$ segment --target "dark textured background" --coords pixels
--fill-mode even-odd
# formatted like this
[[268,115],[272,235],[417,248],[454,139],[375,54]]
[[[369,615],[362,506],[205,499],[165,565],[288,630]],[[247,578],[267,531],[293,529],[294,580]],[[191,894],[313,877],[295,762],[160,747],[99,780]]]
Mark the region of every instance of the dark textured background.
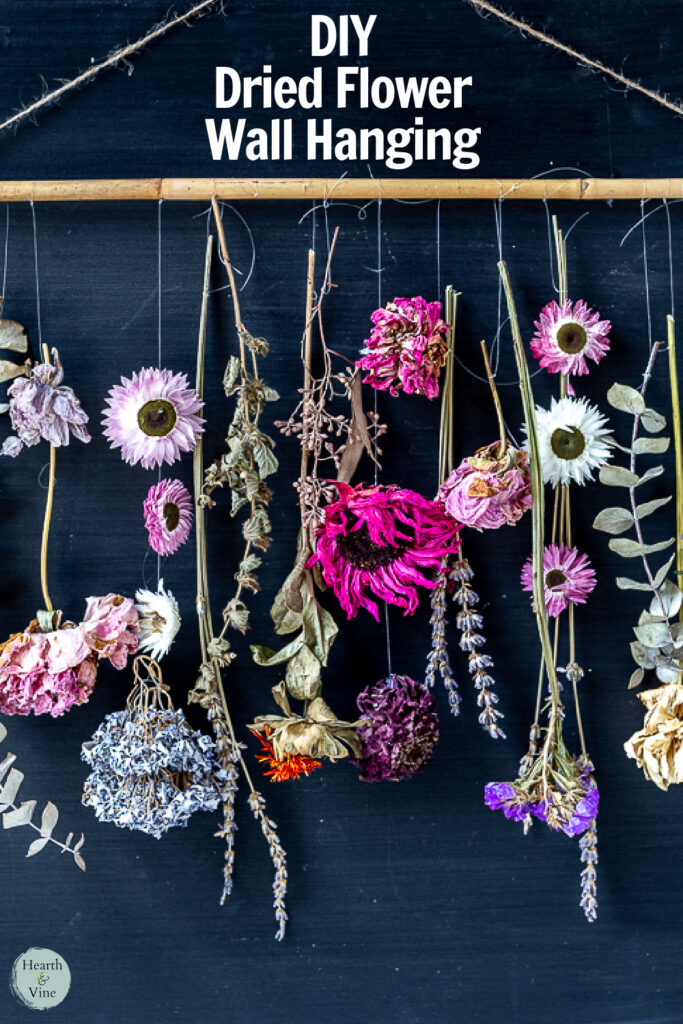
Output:
[[[609,496],[590,486],[576,500],[576,541],[591,553],[600,581],[589,607],[577,615],[580,659],[587,668],[583,717],[601,788],[599,920],[589,927],[578,908],[578,843],[538,827],[528,835],[482,806],[484,783],[514,775],[530,724],[538,656],[533,620],[517,579],[529,545],[529,525],[465,539],[483,600],[508,740],[494,744],[478,729],[471,687],[452,630],[453,656],[464,694],[462,716],[453,721],[438,690],[443,737],[426,774],[401,785],[362,786],[345,763],[292,785],[263,787],[289,855],[291,926],[284,944],[272,941],[269,857],[240,794],[235,892],[224,909],[218,907],[222,852],[214,816],[201,815],[160,842],[98,823],[78,802],[85,773],[78,751],[105,714],[122,706],[131,678],[104,667],[91,702],[60,720],[10,720],[7,747],[18,754],[26,795],[57,802],[63,828],[86,831],[87,876],[50,850],[25,862],[26,829],[2,834],[0,994],[15,956],[33,944],[55,948],[72,966],[73,992],[49,1019],[83,1024],[219,1021],[296,1024],[356,1022],[623,1024],[680,1023],[681,793],[657,791],[623,755],[622,743],[643,719],[639,701],[626,690],[638,598],[615,591],[616,562],[589,523]],[[141,502],[154,475],[125,465],[107,448],[97,427],[105,392],[120,375],[156,360],[156,204],[41,205],[37,210],[44,339],[61,348],[69,379],[92,417],[93,444],[60,451],[50,566],[52,597],[73,618],[90,593],[131,592],[154,570],[141,521]],[[676,175],[682,170],[683,126],[674,116],[638,95],[626,95],[559,56],[452,0],[373,4],[381,18],[370,39],[372,73],[475,75],[468,107],[453,123],[483,126],[480,176],[534,175],[568,164],[593,175]],[[213,114],[213,67],[225,63],[253,73],[267,60],[280,72],[300,76],[310,67],[308,5],[244,1],[168,38],[135,61],[135,73],[113,72],[0,143],[1,178],[366,172],[366,167],[294,164],[213,166],[202,119]],[[45,0],[1,0],[0,5],[0,113],[35,95],[41,73],[51,82],[139,34],[165,13],[158,0],[49,3]],[[648,347],[640,231],[619,243],[640,212],[634,203],[592,205],[569,239],[570,289],[614,321],[612,353],[586,381],[586,393],[599,402],[614,378],[637,385]],[[283,396],[274,413],[285,417],[294,401],[311,218],[304,203],[239,205],[256,241],[256,267],[242,298],[245,322],[273,343],[265,374]],[[683,26],[677,2],[517,2],[517,12],[586,52],[672,94],[683,92]],[[462,362],[478,373],[478,339],[494,336],[497,319],[496,239],[492,203],[441,205],[441,280],[463,291],[457,343]],[[0,629],[3,636],[24,626],[40,601],[38,555],[45,446],[2,464]],[[165,204],[163,216],[163,360],[175,370],[193,371],[205,231],[201,205]],[[363,340],[377,296],[376,210],[334,205],[327,211],[329,226],[342,228],[325,322],[334,347],[352,355]],[[383,294],[437,294],[436,205],[382,206]],[[552,293],[544,204],[513,202],[503,206],[503,247],[515,284],[524,333]],[[438,409],[421,398],[380,399],[389,428],[383,479],[431,492],[435,482]],[[343,630],[326,677],[326,696],[340,715],[354,715],[354,694],[386,671],[382,631],[365,615]],[[273,510],[274,534],[250,640],[272,643],[267,608],[294,555],[296,446],[284,439]],[[182,603],[185,625],[164,670],[180,702],[196,666],[193,547],[189,544],[164,567],[164,578]],[[6,315],[22,320],[37,343],[30,209],[11,208]],[[226,292],[211,302],[207,455],[218,453],[229,410],[218,384],[233,341]],[[463,371],[458,375],[457,450],[461,456],[493,437],[495,426],[486,388]],[[267,710],[276,672],[254,669],[239,637],[240,659],[228,678],[230,701],[242,735],[252,715]],[[654,334],[661,337],[670,303],[666,218],[661,210],[646,223]],[[237,530],[220,507],[210,515],[212,587],[218,613],[238,556]],[[406,622],[392,612],[394,667],[420,678],[429,644],[425,612]],[[226,218],[235,265],[246,271],[250,256],[248,233],[228,211]],[[13,1023],[31,1019],[4,988],[0,1017]],[[522,417],[515,387],[500,389],[513,431]],[[672,206],[673,268],[681,266],[680,208]],[[572,204],[550,203],[566,230],[582,211]],[[499,379],[512,382],[510,341],[504,336]],[[652,386],[652,403],[666,405],[664,362]],[[536,377],[538,398],[547,402],[556,382]],[[316,244],[323,263],[326,224],[318,211]],[[449,166],[436,163],[407,173],[444,176]],[[372,123],[401,124],[406,115],[386,112]],[[315,12],[335,14],[348,8],[332,0]],[[653,497],[672,487],[671,475],[650,488]],[[190,480],[189,457],[171,471]],[[351,110],[339,124],[368,123]]]

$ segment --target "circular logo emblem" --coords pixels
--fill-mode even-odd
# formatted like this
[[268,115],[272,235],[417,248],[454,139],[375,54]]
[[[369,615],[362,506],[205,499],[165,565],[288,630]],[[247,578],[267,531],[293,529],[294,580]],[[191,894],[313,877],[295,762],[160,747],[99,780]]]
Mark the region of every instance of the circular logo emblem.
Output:
[[69,992],[71,981],[70,970],[64,959],[52,950],[43,948],[31,948],[15,959],[10,978],[10,987],[15,997],[24,1005],[34,1010],[44,1010],[52,1008],[60,1004]]

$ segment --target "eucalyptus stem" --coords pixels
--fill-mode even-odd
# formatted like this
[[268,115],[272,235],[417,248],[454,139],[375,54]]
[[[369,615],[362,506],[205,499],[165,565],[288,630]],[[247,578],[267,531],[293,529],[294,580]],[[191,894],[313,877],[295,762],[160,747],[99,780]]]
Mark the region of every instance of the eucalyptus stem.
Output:
[[[54,496],[56,461],[56,449],[54,445],[50,445],[49,476],[41,540],[40,563],[41,585],[44,606],[47,611],[53,611],[53,606],[48,589],[48,577],[47,566],[48,544]],[[42,358],[45,363],[50,363],[50,354],[47,344],[42,344],[41,348]],[[58,359],[58,351],[54,348],[53,355]]]
[[[676,485],[676,559],[677,581],[679,587],[683,582],[683,441],[681,431],[679,390],[676,357],[675,324],[673,315],[668,315],[667,320],[668,361],[672,409],[675,461]],[[678,616],[683,622],[683,606]]]
[[543,571],[545,503],[533,393],[509,275],[505,261],[499,261],[498,266],[505,293],[513,340],[513,344],[528,438],[532,497],[533,579],[533,589],[536,619],[551,695],[553,718],[559,713],[561,702],[548,626],[548,616],[545,604]]
[[484,361],[487,377],[493,400],[497,418],[500,441],[499,454],[500,459],[504,456],[506,448],[507,433],[500,400],[495,382],[495,378],[489,360],[486,344],[483,339],[480,344]]

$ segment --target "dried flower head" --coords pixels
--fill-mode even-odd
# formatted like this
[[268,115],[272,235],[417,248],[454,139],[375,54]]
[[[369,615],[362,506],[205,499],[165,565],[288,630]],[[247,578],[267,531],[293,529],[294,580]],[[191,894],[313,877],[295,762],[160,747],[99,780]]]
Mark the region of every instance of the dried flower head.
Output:
[[355,762],[360,770],[360,778],[366,781],[400,781],[423,769],[430,757],[439,737],[438,719],[433,695],[425,685],[405,676],[392,675],[387,679],[365,688],[357,697],[357,705],[363,717],[357,727],[362,746],[361,754]]
[[181,621],[178,604],[171,591],[165,589],[163,579],[159,579],[159,588],[155,592],[145,589],[136,590],[136,607],[139,617],[139,647],[141,651],[146,652],[157,661],[169,651],[180,628]]
[[288,757],[300,755],[312,759],[325,758],[334,761],[348,756],[350,750],[356,755],[360,753],[360,743],[354,724],[338,719],[320,696],[310,701],[304,715],[297,715],[292,711],[284,683],[280,683],[272,691],[275,701],[285,714],[259,716],[249,727],[252,732],[266,734],[276,762],[285,762]]
[[175,553],[189,537],[193,516],[193,504],[191,494],[179,479],[164,479],[151,487],[144,502],[144,511],[145,525],[148,532],[150,546],[157,553],[165,556]]
[[560,373],[566,376],[588,374],[587,358],[598,364],[609,349],[610,322],[601,320],[599,313],[593,311],[581,300],[574,303],[567,299],[560,307],[554,300],[543,309],[535,325],[536,331],[531,341],[531,350],[542,366],[552,373]]
[[[587,556],[580,553],[576,547],[569,548],[565,545],[550,544],[544,548],[543,570],[545,603],[548,614],[552,617],[557,617],[571,604],[584,604],[596,585],[596,575]],[[533,560],[531,556],[524,565],[521,576],[523,590],[533,592]]]
[[439,490],[439,498],[445,505],[447,511],[456,521],[479,530],[496,529],[506,525],[514,525],[532,505],[531,488],[527,451],[516,449],[508,442],[502,455],[500,442],[496,442],[476,451],[474,456],[465,459],[450,475]]
[[404,608],[406,614],[413,614],[418,604],[418,586],[432,590],[436,585],[443,558],[459,549],[458,526],[445,512],[442,504],[425,498],[413,491],[390,486],[360,484],[354,487],[338,482],[338,499],[326,507],[324,524],[317,530],[317,545],[308,565],[319,563],[326,583],[333,587],[335,595],[350,619],[363,606],[378,620],[378,605],[369,597],[369,592],[389,603]]
[[410,299],[399,298],[372,313],[371,317],[374,327],[363,351],[362,358],[355,364],[368,373],[362,380],[378,390],[389,390],[394,397],[400,392],[424,394],[431,399],[439,396],[439,376],[447,356],[447,326],[441,318],[441,302],[428,303],[421,296]]
[[134,601],[117,594],[110,593],[104,597],[91,597],[87,599],[86,610],[82,626],[92,650],[101,658],[106,658],[119,670],[125,668],[129,657],[137,653],[139,620]]
[[140,463],[146,470],[165,463],[170,464],[178,460],[183,452],[193,451],[202,430],[204,421],[198,416],[203,404],[183,373],[174,374],[168,369],[147,368],[134,373],[130,379],[121,377],[121,385],[114,385],[109,392],[103,422],[105,435],[113,448],[120,448],[123,459],[130,464]]
[[309,775],[316,770],[321,768],[323,763],[307,755],[297,754],[289,754],[281,759],[276,757],[273,747],[268,738],[271,730],[266,728],[263,735],[252,729],[252,733],[257,736],[261,744],[261,753],[256,755],[256,760],[267,767],[263,774],[273,782],[279,782],[286,781]]
[[73,390],[63,384],[64,374],[57,352],[53,349],[54,365],[48,362],[35,364],[27,377],[19,377],[8,388],[10,420],[17,435],[6,439],[2,447],[2,454],[16,457],[23,447],[37,445],[42,438],[55,447],[68,445],[71,435],[84,442],[89,442],[91,438],[86,426],[88,418]]
[[564,397],[557,400],[552,398],[550,409],[536,408],[539,449],[543,481],[553,485],[575,483],[582,485],[593,479],[594,471],[602,467],[611,457],[612,431],[606,426],[607,420],[595,406],[582,399]]
[[647,779],[654,782],[661,790],[667,790],[670,784],[683,782],[683,685],[672,683],[639,693],[639,697],[647,709],[642,729],[636,731],[624,745],[627,756],[635,760]]

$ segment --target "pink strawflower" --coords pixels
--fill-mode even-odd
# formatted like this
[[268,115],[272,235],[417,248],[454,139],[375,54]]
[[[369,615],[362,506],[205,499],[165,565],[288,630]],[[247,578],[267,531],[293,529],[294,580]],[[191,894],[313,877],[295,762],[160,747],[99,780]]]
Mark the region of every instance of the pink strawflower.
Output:
[[161,555],[171,555],[188,539],[193,519],[193,506],[192,499],[186,487],[178,479],[165,479],[150,488],[144,503],[145,524],[148,532],[150,545],[154,551]]
[[90,597],[87,601],[85,615],[82,624],[90,648],[101,658],[107,658],[116,669],[126,668],[128,658],[137,652],[138,644],[139,617],[134,601],[117,594],[111,593],[104,597]]
[[372,313],[373,330],[356,365],[368,372],[362,381],[379,390],[389,390],[394,397],[401,391],[422,394],[433,400],[439,395],[438,379],[448,354],[447,325],[440,317],[441,302],[428,303],[421,296],[410,299],[399,298]]
[[8,389],[10,419],[16,434],[7,438],[2,447],[2,454],[15,458],[25,446],[37,445],[41,438],[56,447],[68,445],[71,435],[86,443],[92,440],[86,426],[88,417],[71,388],[64,385],[64,370],[53,348],[54,365],[48,362],[34,365],[27,377],[17,378]]
[[[558,617],[570,604],[584,604],[596,585],[596,575],[587,556],[579,553],[576,547],[569,548],[565,545],[550,544],[544,548],[543,566],[545,603],[548,614],[553,617]],[[529,558],[523,568],[521,576],[522,588],[533,593],[533,559]]]
[[147,368],[133,374],[131,379],[121,377],[122,385],[115,385],[109,392],[103,422],[105,435],[113,448],[121,448],[122,459],[131,464],[140,463],[146,469],[166,463],[171,464],[180,458],[181,453],[193,450],[202,431],[204,420],[198,416],[203,404],[183,373],[174,374],[166,369]]
[[505,525],[514,525],[532,505],[531,486],[527,452],[507,443],[502,455],[499,441],[478,450],[474,456],[464,459],[441,486],[438,497],[444,504],[447,512],[460,523],[479,530],[500,528]]
[[554,300],[543,309],[535,325],[536,331],[531,342],[532,353],[549,372],[567,375],[586,375],[589,371],[586,359],[599,363],[610,348],[609,333],[612,327],[609,321],[601,320],[599,313],[592,311],[581,299],[574,304],[568,299],[560,308]]
[[418,604],[418,587],[435,588],[442,560],[459,548],[458,525],[446,514],[442,504],[425,498],[413,491],[391,486],[368,486],[362,483],[354,487],[337,481],[338,499],[326,506],[324,522],[318,529],[316,550],[307,564],[319,563],[325,581],[333,587],[335,595],[350,619],[363,606],[378,620],[378,605],[369,597],[369,592],[389,603],[404,608],[406,614],[413,614]]

